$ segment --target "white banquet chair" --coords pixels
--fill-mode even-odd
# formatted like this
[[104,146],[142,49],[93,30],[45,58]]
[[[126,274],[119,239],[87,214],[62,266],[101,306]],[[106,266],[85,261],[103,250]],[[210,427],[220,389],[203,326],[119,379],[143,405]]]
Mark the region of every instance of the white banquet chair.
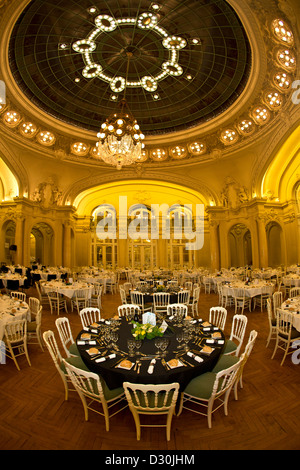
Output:
[[[193,412],[207,417],[208,427],[212,428],[212,414],[221,407],[223,407],[225,416],[228,416],[228,402],[230,393],[234,384],[241,359],[237,363],[227,369],[222,370],[216,373],[212,372],[206,372],[192,379],[185,389],[183,393],[181,393],[178,415],[179,416],[184,408]],[[188,402],[193,403],[193,406],[187,405]]]
[[[104,380],[99,375],[89,371],[84,371],[69,363],[64,361],[64,363],[68,376],[71,381],[81,400],[84,410],[85,421],[88,421],[88,412],[90,410],[105,417],[105,423],[106,431],[109,431],[110,419],[111,418],[124,409],[128,407],[125,397],[124,391],[122,387],[114,389],[109,389]],[[125,405],[117,408],[115,412],[110,413],[110,410],[116,405],[123,402],[124,401]],[[93,403],[100,404],[102,408],[100,410],[95,407]]]
[[225,346],[223,352],[224,355],[233,354],[238,357],[243,342],[246,330],[248,319],[246,315],[234,314],[233,318],[230,336],[228,340],[225,340]]
[[162,292],[155,292],[153,295],[153,306],[154,312],[155,314],[160,313],[167,313],[167,306],[169,305],[170,301],[170,293]]
[[58,317],[55,322],[63,348],[67,357],[78,356],[80,356],[80,354],[76,344],[73,337],[69,320],[67,317]]
[[39,305],[38,310],[39,311],[34,311],[33,315],[35,315],[30,319],[32,320],[27,323],[27,344],[39,344],[40,347],[43,352],[44,350],[42,336],[41,331],[42,315],[42,311],[43,307]]
[[22,319],[22,320],[10,322],[5,325],[4,334],[4,341],[6,349],[6,356],[13,360],[18,370],[20,371],[20,368],[16,358],[24,354],[30,367],[31,365],[27,347],[27,319]]
[[13,298],[17,299],[21,301],[26,302],[26,293],[18,291],[11,291],[10,293],[10,297]]
[[193,294],[192,299],[189,300],[189,302],[188,306],[191,310],[191,313],[193,317],[198,315],[198,306],[200,294],[200,287],[197,287],[193,289]]
[[87,307],[87,308],[82,309],[79,313],[83,329],[101,320],[101,314],[100,309],[91,307]]
[[227,315],[227,310],[223,307],[217,306],[219,307],[214,307],[210,308],[209,317],[209,322],[215,326],[217,326],[220,330],[224,331]]
[[172,304],[169,304],[167,307],[167,317],[174,316],[176,317],[179,313],[180,318],[184,318],[186,317],[188,313],[188,309],[187,305],[183,304],[176,303]]
[[49,302],[51,315],[53,312],[57,312],[58,316],[61,310],[67,312],[67,303],[65,297],[61,294],[56,291],[54,292],[48,292],[47,294]]
[[273,359],[277,350],[280,349],[284,351],[284,355],[280,365],[282,366],[285,360],[287,355],[292,353],[294,351],[290,351],[291,346],[294,341],[300,341],[300,332],[295,329],[292,325],[293,319],[292,314],[283,310],[278,309],[276,317],[276,341],[273,353],[271,359]]
[[124,304],[120,306],[118,306],[118,314],[120,318],[123,317],[124,317],[127,319],[133,319],[133,318],[136,313],[140,316],[141,310],[139,306],[135,304]]
[[[170,441],[171,425],[173,416],[175,412],[175,408],[179,390],[179,383],[162,384],[154,385],[153,384],[147,385],[125,382],[123,384],[126,397],[135,422],[137,440],[140,440],[141,436],[141,427],[165,427],[167,441]],[[140,415],[167,415],[166,424],[141,424]]]
[[190,295],[191,291],[186,289],[178,292],[178,303],[184,304],[188,305],[189,303]]
[[[67,402],[69,395],[69,391],[75,391],[75,388],[70,387],[71,381],[68,375],[66,370],[65,363],[58,347],[53,331],[49,330],[43,333],[43,339],[45,343],[49,353],[58,372],[60,376],[64,386],[64,397]],[[80,356],[75,356],[64,360],[76,367],[84,370],[88,370],[82,360]]]

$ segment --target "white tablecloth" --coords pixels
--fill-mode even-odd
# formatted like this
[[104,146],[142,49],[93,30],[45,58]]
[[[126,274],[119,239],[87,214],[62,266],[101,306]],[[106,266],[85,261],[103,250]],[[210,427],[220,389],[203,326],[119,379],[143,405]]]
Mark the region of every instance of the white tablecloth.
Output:
[[300,287],[300,276],[296,274],[290,274],[282,278],[282,281],[284,285],[288,287],[291,286]]
[[103,294],[106,294],[106,290],[107,284],[108,282],[112,282],[114,281],[114,277],[102,275],[79,275],[79,280],[86,283],[92,283],[90,284],[98,283],[102,285],[103,285]]
[[247,285],[241,281],[235,281],[227,285],[223,285],[223,293],[226,295],[233,296],[240,295],[240,290],[243,289],[246,297],[253,297],[258,295],[267,294],[273,295],[272,294],[274,291],[274,284],[269,282],[261,281],[255,281]]
[[29,321],[30,319],[30,313],[29,308],[27,303],[20,302],[18,299],[13,299],[6,295],[2,295],[4,296],[0,296],[0,340],[2,340],[4,335],[5,325],[12,322],[25,318]]
[[91,297],[93,290],[93,286],[83,282],[75,282],[70,285],[68,285],[62,281],[58,281],[52,280],[54,281],[45,282],[41,284],[41,287],[42,291],[46,293],[51,292],[59,292],[59,293],[64,295],[69,298],[73,297],[76,291],[88,289],[89,291],[89,298]]
[[292,314],[293,321],[293,325],[297,331],[300,331],[300,297],[298,296],[296,297],[287,299],[287,300],[283,302],[280,308],[280,309],[288,312]]

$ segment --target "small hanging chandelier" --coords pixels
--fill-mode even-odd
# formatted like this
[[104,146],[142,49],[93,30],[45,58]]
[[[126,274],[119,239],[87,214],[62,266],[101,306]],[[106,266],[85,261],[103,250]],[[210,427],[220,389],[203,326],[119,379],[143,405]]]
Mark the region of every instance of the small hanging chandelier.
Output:
[[126,79],[123,99],[120,102],[119,110],[112,113],[101,126],[100,132],[96,136],[100,139],[96,144],[97,150],[97,154],[104,162],[114,166],[118,169],[132,164],[140,159],[142,154],[144,136],[137,122],[132,115],[129,109],[126,99],[126,89],[130,59],[132,56],[132,52],[127,52],[127,56],[128,60],[127,65]]

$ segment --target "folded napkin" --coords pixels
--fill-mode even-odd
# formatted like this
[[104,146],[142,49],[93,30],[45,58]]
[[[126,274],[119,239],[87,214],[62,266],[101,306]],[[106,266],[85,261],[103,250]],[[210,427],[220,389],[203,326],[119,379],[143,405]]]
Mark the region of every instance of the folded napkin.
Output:
[[203,359],[200,357],[196,355],[189,351],[188,353],[187,351],[187,355],[191,357],[198,362],[203,362]]
[[78,340],[77,343],[77,345],[96,345],[96,341],[94,340]]
[[156,359],[152,359],[148,368],[148,371],[146,371],[150,374],[152,374],[154,369],[154,366],[156,362]]
[[109,356],[99,358],[94,361],[96,362],[103,362],[107,360],[112,359],[116,357],[116,354],[112,353],[114,354],[107,355]]
[[224,340],[222,339],[207,339],[206,342],[206,344],[224,344]]

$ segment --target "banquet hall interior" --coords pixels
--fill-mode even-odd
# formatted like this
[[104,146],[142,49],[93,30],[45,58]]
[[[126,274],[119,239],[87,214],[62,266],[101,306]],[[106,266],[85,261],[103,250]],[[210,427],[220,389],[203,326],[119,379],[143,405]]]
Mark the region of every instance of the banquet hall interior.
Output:
[[[158,450],[162,451],[237,450],[299,450],[300,268],[300,5],[298,0],[25,0],[0,0],[0,415],[0,449],[5,450]],[[136,423],[125,396],[126,408],[110,418],[107,432],[104,417],[89,410],[87,421],[78,391],[70,391],[66,400],[64,382],[47,343],[47,332],[53,333],[62,358],[69,358],[60,336],[57,319],[67,318],[75,343],[82,333],[82,308],[98,307],[103,324],[119,316],[119,306],[135,303],[134,292],[146,293],[157,322],[170,319],[166,309],[160,312],[152,301],[158,291],[171,291],[178,301],[181,291],[188,291],[187,312],[191,332],[189,343],[193,356],[181,355],[182,376],[163,362],[164,353],[156,358],[153,377],[140,362],[148,385],[157,371],[165,370],[161,383],[170,383],[168,376],[201,380],[217,376],[214,367],[224,358],[244,366],[237,371],[228,399],[228,413],[223,406],[213,413],[211,428],[206,417],[184,408],[178,413],[179,401],[191,387],[182,381],[168,439],[164,427],[142,427],[141,437],[137,440]],[[215,363],[194,353],[205,324],[214,324],[209,314],[214,307],[222,307],[227,320],[219,329],[223,344],[228,345],[237,315],[243,316],[246,325],[239,352],[226,356],[221,346],[214,342]],[[23,324],[28,352],[12,359],[9,340],[12,325]],[[287,356],[277,345],[282,317],[292,336]],[[143,382],[138,369],[128,372],[129,382]],[[100,365],[106,374],[122,374],[126,382],[126,372]],[[142,416],[153,425],[166,419],[162,416]],[[88,289],[82,306],[75,290]],[[253,350],[241,357],[255,332]],[[77,359],[96,366],[77,349]],[[140,322],[147,304],[140,306]],[[63,375],[70,380],[68,368]]]

